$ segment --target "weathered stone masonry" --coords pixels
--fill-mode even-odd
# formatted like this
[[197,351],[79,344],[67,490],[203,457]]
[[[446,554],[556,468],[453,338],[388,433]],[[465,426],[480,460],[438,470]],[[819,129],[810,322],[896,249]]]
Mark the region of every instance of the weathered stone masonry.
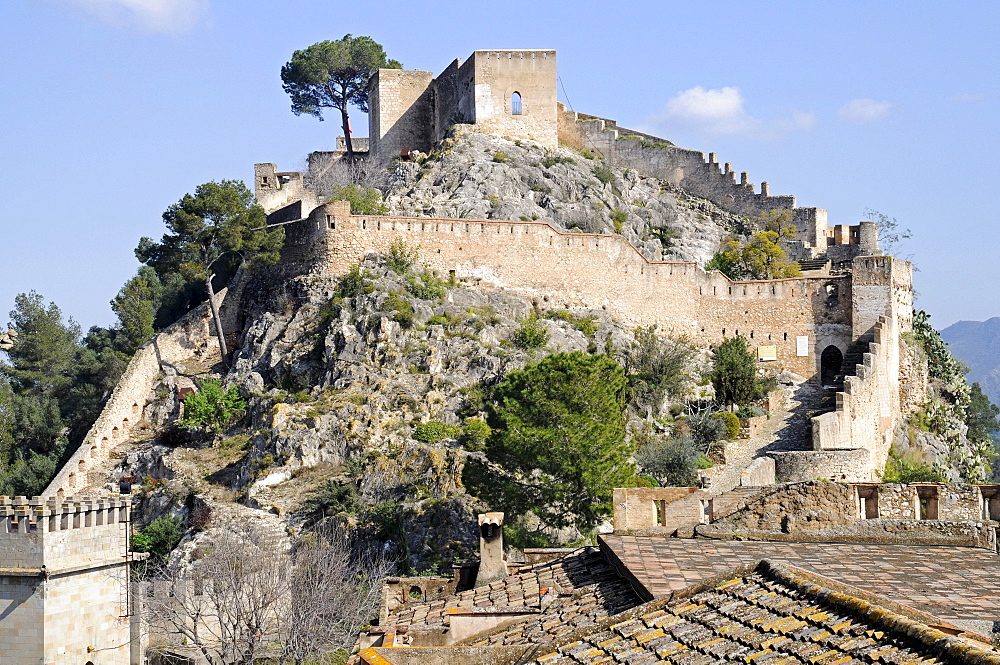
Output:
[[126,538],[129,508],[128,498],[116,497],[68,502],[20,497],[0,497],[0,641],[0,663],[93,663],[97,665],[126,665],[140,662],[137,649],[133,652],[128,612]]

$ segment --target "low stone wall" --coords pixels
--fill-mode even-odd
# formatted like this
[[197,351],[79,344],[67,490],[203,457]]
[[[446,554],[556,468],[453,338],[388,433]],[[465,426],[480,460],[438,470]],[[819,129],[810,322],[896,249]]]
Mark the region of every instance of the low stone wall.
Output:
[[775,476],[777,482],[800,482],[823,479],[851,482],[866,482],[873,479],[873,469],[869,451],[864,448],[847,450],[805,451],[778,452],[770,453],[775,462]]
[[[173,365],[189,358],[197,352],[210,352],[218,343],[211,330],[211,316],[207,304],[203,304],[154,337],[135,353],[98,418],[85,437],[80,446],[42,493],[46,497],[67,497],[87,485],[87,472],[106,466],[110,461],[110,451],[128,437],[129,430],[141,420],[145,405],[149,402],[153,385],[164,373],[173,371]],[[226,295],[222,290],[217,296],[221,301]]]
[[[983,519],[983,492],[993,492],[993,486],[925,483],[903,484],[848,484],[816,481],[771,487],[738,505],[736,510],[710,524],[697,527],[696,534],[703,537],[784,540],[837,541],[882,543],[943,544],[996,549],[997,523]],[[932,515],[926,509],[926,497],[937,498]],[[925,510],[920,513],[920,495],[925,497]],[[878,515],[872,511],[873,502],[877,503]]]
[[628,533],[648,535],[660,534],[667,535],[671,534],[679,528],[689,527],[707,521],[706,508],[709,496],[695,488],[659,487],[657,488],[614,488],[613,493],[613,525],[615,534]]

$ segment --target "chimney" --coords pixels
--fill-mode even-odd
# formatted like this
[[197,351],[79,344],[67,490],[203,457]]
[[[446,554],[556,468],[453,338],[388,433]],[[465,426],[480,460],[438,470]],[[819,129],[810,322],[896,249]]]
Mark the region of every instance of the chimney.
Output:
[[492,512],[478,515],[480,534],[480,565],[476,580],[476,587],[482,586],[507,576],[507,568],[504,560],[503,531],[504,512]]

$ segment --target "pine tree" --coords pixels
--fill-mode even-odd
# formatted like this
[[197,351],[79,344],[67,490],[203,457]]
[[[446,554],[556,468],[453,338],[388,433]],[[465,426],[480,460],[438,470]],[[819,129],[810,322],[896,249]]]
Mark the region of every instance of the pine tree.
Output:
[[493,390],[488,420],[493,433],[486,445],[486,456],[493,465],[472,465],[468,478],[474,491],[495,507],[515,516],[531,511],[540,517],[543,525],[557,528],[572,526],[582,530],[590,529],[611,512],[612,488],[628,485],[634,475],[634,467],[629,460],[631,448],[625,441],[625,409],[626,379],[621,366],[608,356],[573,352],[550,355],[537,363],[511,373]]

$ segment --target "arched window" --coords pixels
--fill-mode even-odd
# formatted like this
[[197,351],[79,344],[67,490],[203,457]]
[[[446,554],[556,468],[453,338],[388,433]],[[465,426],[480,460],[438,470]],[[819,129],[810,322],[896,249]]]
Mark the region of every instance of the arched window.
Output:
[[522,115],[522,101],[521,96],[519,92],[514,92],[511,97],[511,115]]

